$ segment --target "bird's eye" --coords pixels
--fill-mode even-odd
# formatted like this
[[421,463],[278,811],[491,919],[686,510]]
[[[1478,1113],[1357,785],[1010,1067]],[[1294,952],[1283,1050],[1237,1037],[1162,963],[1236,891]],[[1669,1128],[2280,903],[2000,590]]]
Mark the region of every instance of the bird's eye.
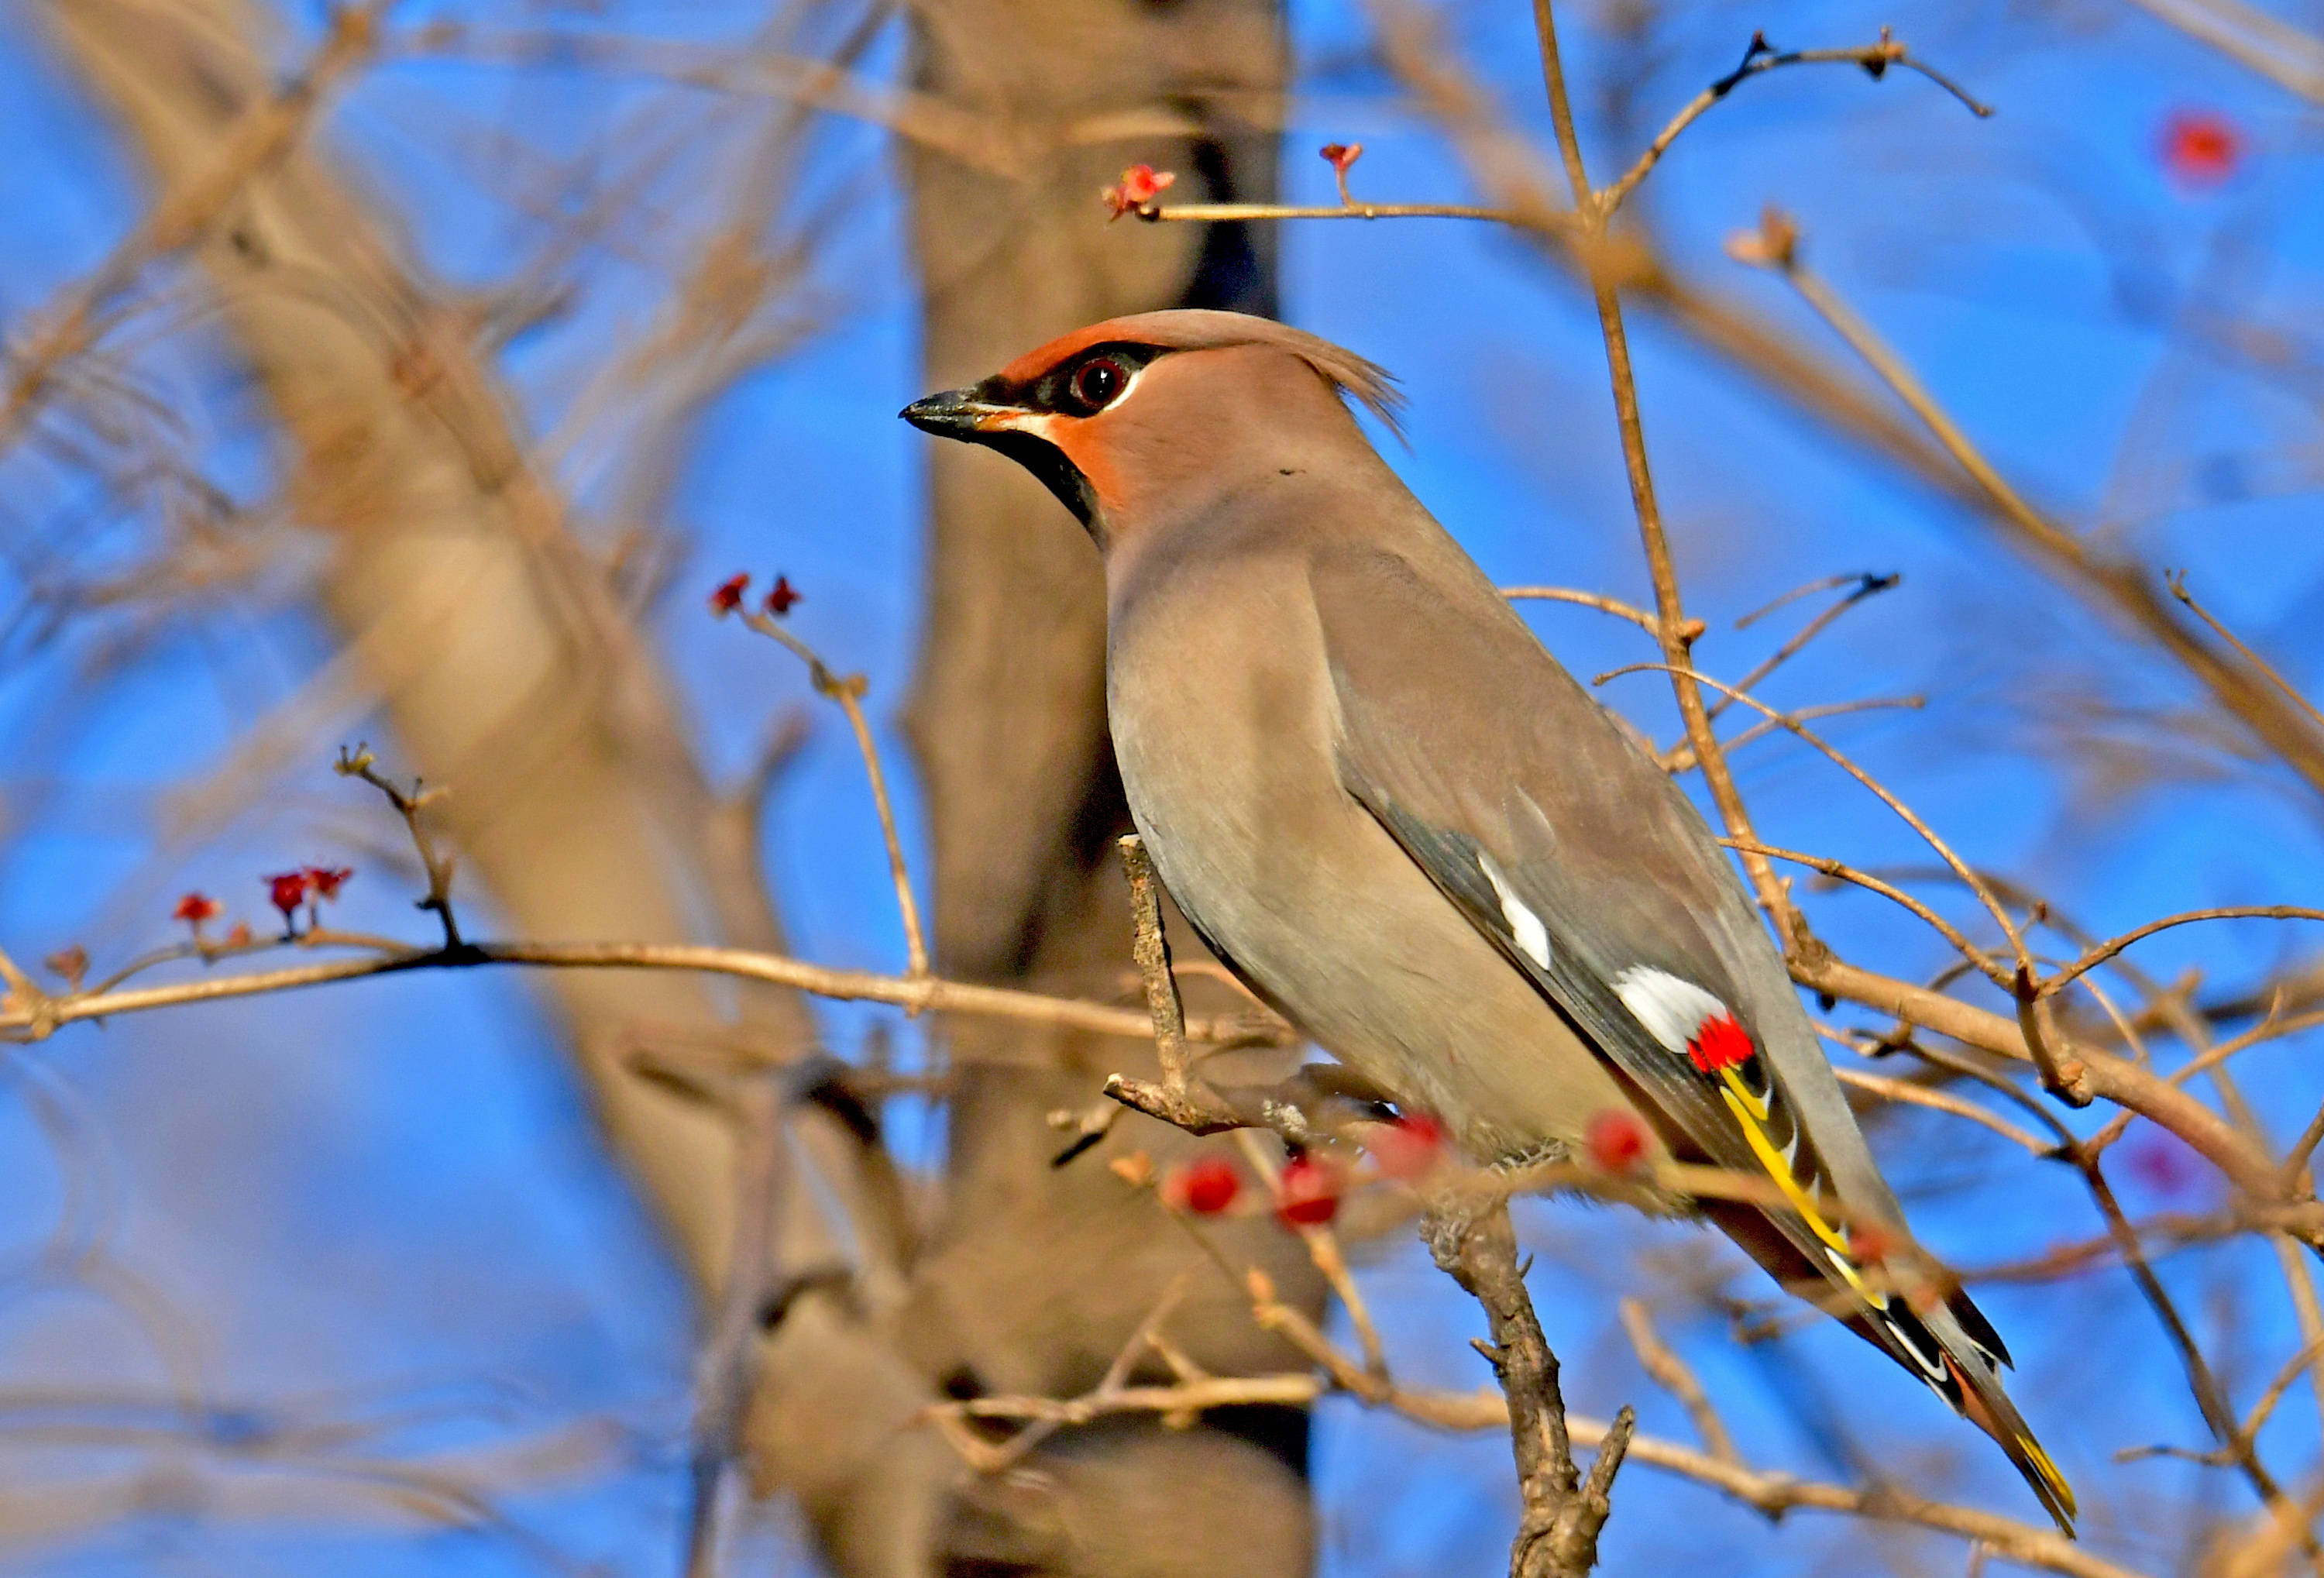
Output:
[[1094,358],[1084,364],[1073,373],[1067,389],[1072,401],[1081,415],[1093,414],[1107,406],[1120,394],[1130,380],[1130,371],[1120,360],[1108,356]]

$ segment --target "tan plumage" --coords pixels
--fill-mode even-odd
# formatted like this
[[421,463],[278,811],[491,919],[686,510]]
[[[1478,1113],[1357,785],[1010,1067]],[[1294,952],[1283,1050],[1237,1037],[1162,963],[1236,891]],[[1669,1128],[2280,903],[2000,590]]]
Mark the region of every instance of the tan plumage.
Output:
[[1379,368],[1307,334],[1233,314],[1182,310],[1098,324],[1027,355],[977,387],[930,397],[903,413],[927,430],[997,448],[1033,470],[1087,526],[1106,556],[1110,724],[1132,814],[1170,892],[1216,953],[1317,1042],[1370,1078],[1440,1116],[1471,1155],[1489,1161],[1572,1149],[1600,1114],[1631,1112],[1668,1154],[1774,1178],[1791,1207],[1711,1206],[1704,1212],[1788,1287],[1806,1288],[1997,1439],[2061,1527],[2071,1533],[2072,1494],[2001,1389],[2001,1340],[1965,1296],[1914,1300],[1883,1291],[1866,1221],[1903,1223],[1774,949],[1722,852],[1691,804],[1638,744],[1564,672],[1363,438],[1341,394],[1390,416],[1395,396]]

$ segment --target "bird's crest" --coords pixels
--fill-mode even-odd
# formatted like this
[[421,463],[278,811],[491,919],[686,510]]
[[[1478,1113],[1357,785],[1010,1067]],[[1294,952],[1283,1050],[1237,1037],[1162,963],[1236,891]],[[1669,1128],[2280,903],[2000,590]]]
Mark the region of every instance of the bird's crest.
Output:
[[1147,346],[1172,351],[1222,348],[1247,345],[1272,346],[1297,356],[1336,389],[1357,400],[1401,438],[1400,411],[1404,401],[1392,374],[1372,362],[1314,335],[1268,319],[1228,311],[1185,309],[1125,316],[1092,325],[1038,347],[1002,368],[999,377],[1009,384],[1029,384],[1079,353],[1102,345]]

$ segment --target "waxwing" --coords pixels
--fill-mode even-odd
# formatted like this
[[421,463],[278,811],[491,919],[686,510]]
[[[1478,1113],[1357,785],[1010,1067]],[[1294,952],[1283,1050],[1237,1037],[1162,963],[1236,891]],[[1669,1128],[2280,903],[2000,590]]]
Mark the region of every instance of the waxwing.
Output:
[[1909,1236],[1770,937],[1704,819],[1629,732],[1584,692],[1378,455],[1342,397],[1392,422],[1396,395],[1381,368],[1313,336],[1237,313],[1177,309],[1102,322],[1034,350],[973,387],[928,396],[900,413],[927,432],[995,448],[1031,471],[1086,526],[1106,560],[1109,721],[1130,811],[1167,890],[1211,949],[1263,999],[1358,1074],[1441,1119],[1466,1152],[1487,1164],[1572,1154],[1607,1114],[1628,1114],[1651,1153],[1772,1180],[1767,1205],[1706,1201],[1699,1209],[1786,1287],[1814,1297],[1995,1438],[2062,1529],[2072,1533],[2073,1493],[2000,1387],[2005,1344],[1966,1295],[1895,1292],[1880,1273],[1882,1223]]

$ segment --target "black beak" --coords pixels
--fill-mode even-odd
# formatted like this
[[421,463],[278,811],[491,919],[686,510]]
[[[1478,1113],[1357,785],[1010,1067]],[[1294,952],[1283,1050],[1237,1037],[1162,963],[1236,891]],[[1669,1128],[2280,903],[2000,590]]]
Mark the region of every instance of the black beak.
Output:
[[1022,414],[1017,408],[987,400],[979,387],[940,392],[909,404],[899,412],[901,418],[924,431],[938,437],[973,442],[987,440],[1006,417]]
[[1011,398],[1015,392],[996,377],[976,386],[937,392],[912,403],[899,413],[906,421],[931,435],[990,448],[1024,466],[1086,526],[1093,527],[1097,503],[1087,479],[1051,439],[1018,423],[1037,411]]

